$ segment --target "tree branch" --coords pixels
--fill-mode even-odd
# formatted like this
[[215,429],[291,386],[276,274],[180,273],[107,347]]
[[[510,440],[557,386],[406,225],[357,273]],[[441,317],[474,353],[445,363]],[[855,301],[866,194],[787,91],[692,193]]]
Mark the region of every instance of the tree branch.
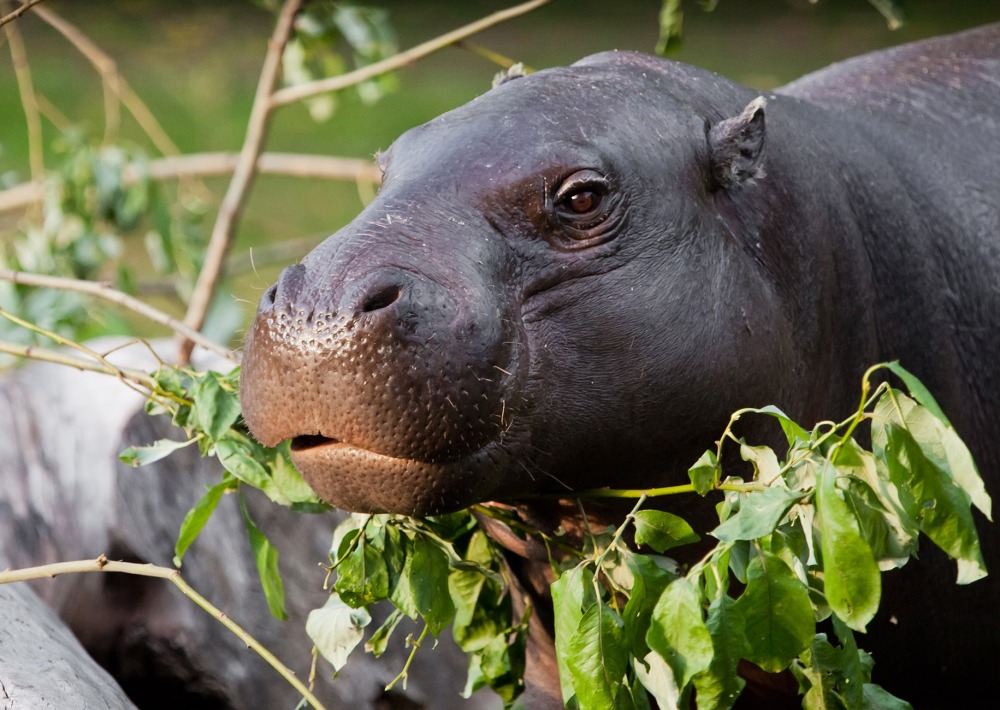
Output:
[[29,9],[43,1],[44,0],[29,0],[26,2],[22,1],[23,5],[6,15],[0,18],[0,27],[16,19]]
[[[366,159],[290,153],[262,153],[258,158],[257,173],[335,180],[346,180],[376,184],[380,183],[380,171],[372,161]],[[162,180],[202,176],[225,175],[233,172],[239,159],[239,153],[214,152],[172,156],[152,160],[142,168],[153,180]],[[23,208],[44,199],[44,188],[40,183],[21,183],[0,192],[0,212]],[[139,173],[137,166],[127,165],[123,173],[123,182],[126,186],[134,184]]]
[[[270,40],[258,84],[242,149],[231,181],[221,204],[208,246],[204,262],[191,298],[184,321],[187,326],[199,331],[203,324],[232,239],[233,233],[255,173],[255,168],[266,134],[269,121],[271,105],[270,99],[279,78],[282,54],[292,30],[294,18],[301,6],[303,0],[285,0]],[[186,337],[180,344],[180,360],[184,363],[189,358],[193,342]]]
[[541,7],[553,0],[531,0],[522,4],[500,11],[378,62],[361,67],[349,73],[283,89],[275,93],[271,98],[271,106],[276,107],[292,103],[319,94],[340,90],[409,64],[419,59],[493,26]]
[[172,583],[187,597],[222,624],[270,665],[310,703],[315,710],[324,710],[324,706],[295,674],[266,648],[245,630],[193,588],[180,576],[180,570],[147,564],[113,561],[109,561],[104,554],[94,560],[84,560],[56,563],[17,570],[0,571],[0,584],[49,578],[62,574],[101,572],[106,573],[122,573],[164,579]]
[[[28,131],[29,159],[31,175],[34,182],[41,182],[44,177],[42,130],[41,120],[26,52],[19,32],[16,26],[11,23],[6,29],[12,61]],[[8,3],[0,0],[0,7],[6,8]]]
[[0,352],[20,358],[33,360],[70,367],[82,371],[86,371],[115,376],[123,380],[127,380],[144,387],[151,391],[155,389],[156,383],[146,372],[128,368],[118,368],[110,369],[102,363],[88,360],[59,351],[40,347],[0,341]]
[[235,364],[239,363],[239,354],[217,344],[186,326],[180,321],[125,293],[118,291],[103,283],[7,270],[0,270],[0,281],[7,281],[17,284],[84,293],[98,297],[126,308],[152,321],[167,327],[213,353]]
[[66,38],[94,67],[100,75],[105,88],[105,105],[109,123],[105,132],[112,130],[117,112],[117,103],[111,97],[117,97],[133,117],[158,150],[165,155],[177,155],[180,151],[170,138],[149,109],[118,71],[116,61],[104,51],[75,26],[47,8],[36,7],[34,11],[37,16]]

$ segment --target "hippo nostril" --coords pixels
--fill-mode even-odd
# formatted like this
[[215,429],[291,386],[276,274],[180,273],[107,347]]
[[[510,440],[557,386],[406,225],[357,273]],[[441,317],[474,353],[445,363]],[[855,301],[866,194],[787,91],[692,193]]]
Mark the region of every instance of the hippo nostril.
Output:
[[261,299],[260,306],[263,307],[273,307],[278,288],[277,284],[273,284],[266,290]]
[[364,301],[361,309],[363,313],[368,313],[386,308],[397,300],[401,294],[401,288],[397,285],[390,285],[380,289]]

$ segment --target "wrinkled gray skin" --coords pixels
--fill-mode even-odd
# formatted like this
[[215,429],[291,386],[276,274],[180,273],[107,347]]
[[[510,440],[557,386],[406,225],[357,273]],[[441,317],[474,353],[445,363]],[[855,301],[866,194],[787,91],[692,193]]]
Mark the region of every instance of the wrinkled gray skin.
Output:
[[[386,176],[380,194],[355,220],[286,272],[264,298],[247,341],[241,391],[247,424],[266,445],[292,438],[295,463],[323,498],[346,509],[427,514],[490,499],[523,500],[530,495],[603,486],[642,487],[686,482],[686,468],[719,436],[732,410],[775,403],[803,423],[844,416],[855,407],[860,375],[873,362],[897,358],[928,385],[976,456],[990,489],[1000,474],[1000,376],[1000,25],[842,62],[758,99],[757,93],[696,68],[632,53],[608,53],[504,83],[468,104],[404,134],[382,158]],[[882,613],[861,645],[876,650],[876,681],[925,705],[954,703],[992,685],[992,668],[1000,652],[999,586],[995,575],[966,589],[953,586],[954,570],[924,545],[921,562],[887,576]],[[530,707],[559,706],[543,612],[529,663]],[[538,568],[513,562],[525,589],[542,589]],[[1000,564],[995,532],[983,528],[987,563]],[[527,517],[552,517],[552,505],[528,501]]]

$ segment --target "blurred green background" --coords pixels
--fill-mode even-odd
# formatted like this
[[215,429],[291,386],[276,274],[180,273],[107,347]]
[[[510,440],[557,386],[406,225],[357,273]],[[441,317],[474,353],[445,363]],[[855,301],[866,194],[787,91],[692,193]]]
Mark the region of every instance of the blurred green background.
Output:
[[[184,153],[239,149],[274,16],[247,0],[166,2],[158,0],[49,0],[45,5],[73,22],[116,60],[119,68]],[[771,88],[831,62],[873,49],[1000,20],[1000,0],[912,0],[901,3],[907,18],[903,28],[892,32],[868,0],[720,0],[716,11],[706,14],[695,0],[684,1],[684,42],[673,58],[705,67],[760,89]],[[315,123],[301,104],[277,110],[265,150],[366,157],[387,146],[399,133],[485,91],[498,67],[463,49],[449,48],[398,72],[399,89],[373,106],[365,106],[353,91],[341,92],[336,113],[326,123]],[[537,69],[571,62],[587,54],[613,48],[652,51],[657,41],[660,0],[557,0],[545,8],[484,32],[472,41]],[[234,255],[270,242],[303,238],[314,244],[352,218],[363,204],[354,183],[260,176],[254,185],[233,251]],[[64,114],[99,140],[103,130],[103,93],[98,75],[62,37],[29,13],[17,22],[24,39],[35,87]],[[375,4],[388,9],[402,49],[515,3],[490,0],[387,0]],[[0,46],[0,189],[28,179],[26,127],[7,45]],[[233,279],[229,288],[244,317],[249,317],[259,296],[284,264],[265,264]],[[121,137],[154,151],[125,113]],[[19,215],[0,214],[0,239],[9,239]],[[217,202],[229,180],[214,178],[206,181]],[[58,131],[45,122],[45,143],[50,146]],[[215,206],[210,203],[204,231],[210,231]],[[49,151],[45,159],[50,167],[59,159]],[[163,306],[179,312],[179,302]]]

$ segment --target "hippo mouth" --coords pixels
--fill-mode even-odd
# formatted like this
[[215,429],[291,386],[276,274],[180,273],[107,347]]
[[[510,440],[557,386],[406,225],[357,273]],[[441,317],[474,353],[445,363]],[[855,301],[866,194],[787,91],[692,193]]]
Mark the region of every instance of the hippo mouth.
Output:
[[509,469],[505,447],[499,438],[493,439],[478,449],[461,453],[456,456],[422,460],[418,457],[381,453],[340,439],[319,434],[290,436],[292,461],[305,480],[323,500],[341,509],[369,513],[399,513],[413,515],[428,515],[454,511],[493,497],[504,479],[503,472]]

